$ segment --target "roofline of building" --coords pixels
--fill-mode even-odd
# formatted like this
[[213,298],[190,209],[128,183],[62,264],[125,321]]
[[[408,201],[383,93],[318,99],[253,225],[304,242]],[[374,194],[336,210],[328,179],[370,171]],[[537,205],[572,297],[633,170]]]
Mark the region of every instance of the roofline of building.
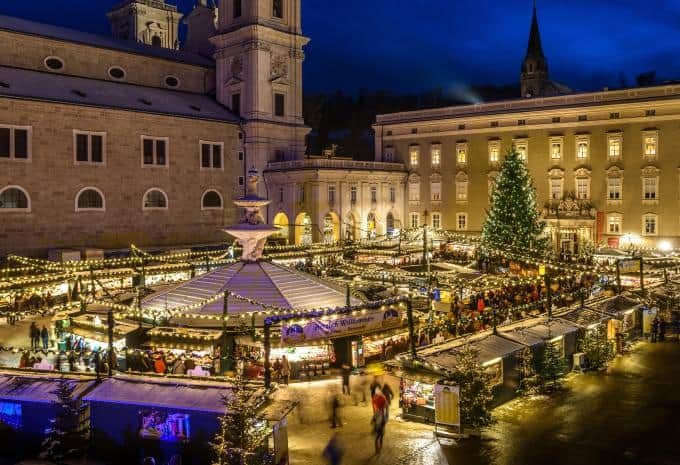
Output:
[[[459,119],[474,117],[543,111],[558,110],[568,108],[582,108],[660,100],[680,99],[680,83],[653,86],[566,94],[561,96],[547,97],[521,98],[495,101],[486,103],[452,106],[423,110],[418,110],[377,115],[374,127],[378,127],[436,120]],[[655,91],[659,91],[659,95],[630,95]]]

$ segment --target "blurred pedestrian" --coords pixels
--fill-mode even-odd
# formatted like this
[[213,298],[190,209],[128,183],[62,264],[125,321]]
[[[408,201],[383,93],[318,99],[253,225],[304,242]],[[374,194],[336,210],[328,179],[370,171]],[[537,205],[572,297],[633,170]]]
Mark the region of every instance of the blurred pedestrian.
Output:
[[31,350],[36,350],[39,346],[40,331],[37,326],[35,322],[32,322],[30,327],[29,332],[31,343]]
[[44,350],[47,350],[49,345],[49,332],[44,324],[40,333],[40,336],[42,340],[42,346]]
[[291,371],[291,368],[288,360],[286,356],[284,354],[282,357],[280,371],[281,369],[282,382],[286,385],[290,384],[289,383],[289,379]]
[[342,393],[347,395],[351,395],[350,392],[350,385],[351,367],[346,363],[342,365]]
[[391,404],[391,402],[394,396],[394,392],[393,391],[387,382],[385,382],[382,388],[382,393],[384,396],[386,400],[385,415],[387,421],[389,418],[389,408]]
[[341,427],[342,423],[339,414],[340,404],[339,397],[337,393],[333,393],[331,401],[331,418],[332,428]]
[[387,420],[386,413],[386,405],[387,405],[385,396],[379,391],[377,391],[373,401],[374,413],[371,422],[373,426],[373,431],[375,435],[375,450],[376,454],[380,454],[383,444],[386,424]]
[[338,465],[341,463],[344,451],[340,442],[338,433],[335,433],[331,438],[324,450],[322,455],[327,461],[331,465]]

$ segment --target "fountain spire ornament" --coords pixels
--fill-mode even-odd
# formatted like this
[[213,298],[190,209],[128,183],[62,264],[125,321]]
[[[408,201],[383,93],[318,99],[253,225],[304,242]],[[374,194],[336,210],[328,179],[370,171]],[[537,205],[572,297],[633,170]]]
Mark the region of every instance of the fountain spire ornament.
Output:
[[270,204],[270,200],[257,196],[257,185],[260,179],[259,173],[256,169],[252,168],[248,171],[247,190],[246,195],[234,201],[236,205],[244,210],[239,223],[225,228],[224,231],[234,237],[243,248],[241,260],[248,262],[256,262],[261,258],[267,238],[272,235],[278,232],[277,228],[267,225],[264,220],[259,209]]

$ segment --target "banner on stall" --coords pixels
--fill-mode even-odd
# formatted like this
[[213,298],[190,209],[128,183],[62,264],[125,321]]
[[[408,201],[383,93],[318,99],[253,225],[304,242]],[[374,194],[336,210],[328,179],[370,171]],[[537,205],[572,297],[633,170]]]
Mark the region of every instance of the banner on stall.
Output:
[[627,260],[619,260],[619,269],[620,273],[640,273],[640,259],[629,259]]
[[435,384],[435,421],[437,425],[450,426],[460,426],[460,390],[458,386],[452,386],[440,384]]
[[381,310],[369,311],[364,314],[354,315],[344,315],[334,319],[314,319],[307,321],[303,324],[297,324],[283,323],[281,327],[281,342],[287,344],[295,344],[300,342],[341,337],[384,329],[399,327],[402,321],[402,311],[397,307]]

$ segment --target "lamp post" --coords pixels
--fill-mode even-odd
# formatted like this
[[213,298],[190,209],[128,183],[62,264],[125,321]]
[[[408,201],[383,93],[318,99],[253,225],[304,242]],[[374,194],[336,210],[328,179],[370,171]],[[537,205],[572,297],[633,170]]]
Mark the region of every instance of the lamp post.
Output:
[[229,355],[228,344],[227,322],[228,320],[228,300],[229,292],[225,290],[223,300],[222,325],[222,341],[220,357],[220,372],[223,377],[227,370],[227,363]]
[[410,299],[408,299],[407,304],[407,316],[409,333],[410,349],[412,358],[415,360],[417,356],[415,336],[413,315],[412,304]]
[[108,377],[111,378],[113,373],[113,368],[115,360],[114,348],[113,344],[114,332],[114,320],[113,309],[109,307],[107,314],[108,336]]

